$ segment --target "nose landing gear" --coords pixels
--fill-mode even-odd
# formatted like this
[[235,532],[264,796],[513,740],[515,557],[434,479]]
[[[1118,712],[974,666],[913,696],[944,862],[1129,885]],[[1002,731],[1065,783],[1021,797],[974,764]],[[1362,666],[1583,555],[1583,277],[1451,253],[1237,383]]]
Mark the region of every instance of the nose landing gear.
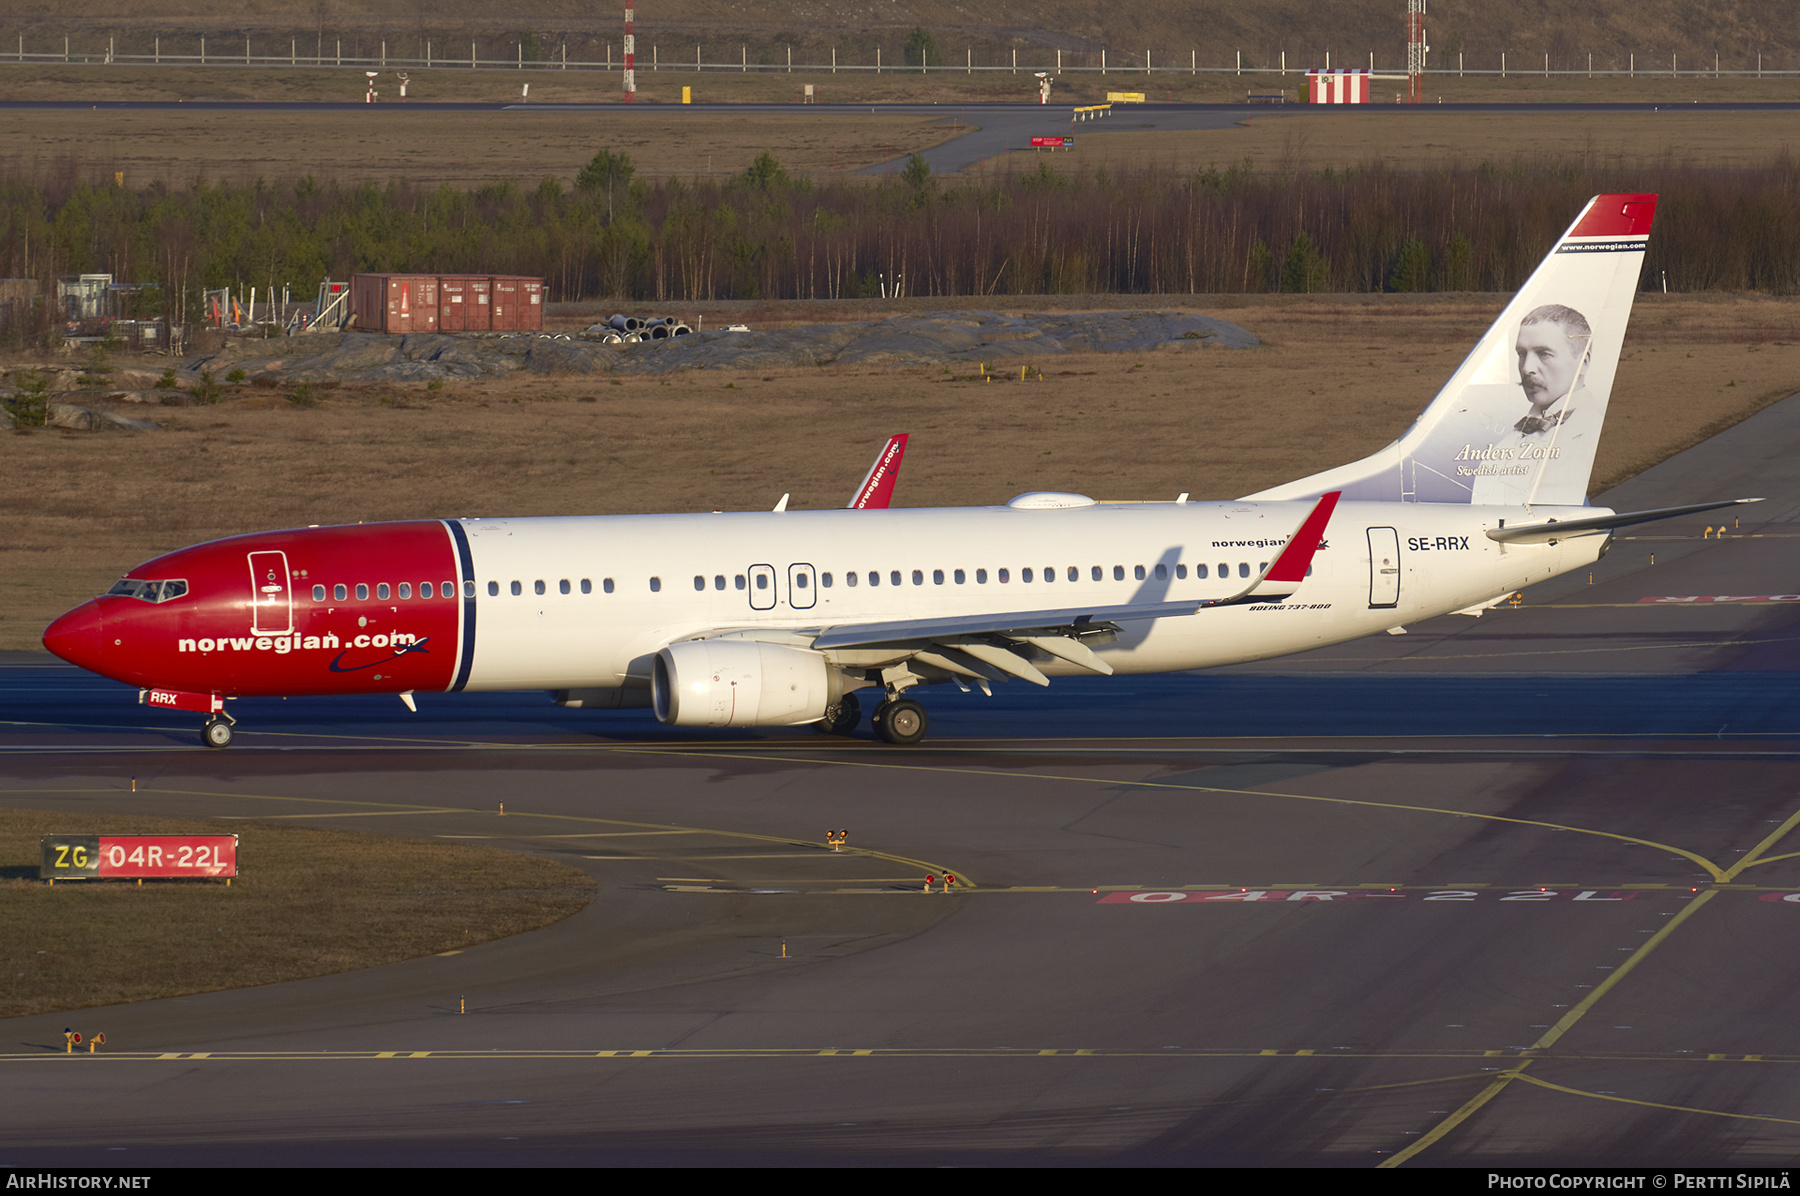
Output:
[[203,724],[202,730],[203,742],[208,748],[221,749],[228,747],[232,741],[234,721],[227,715],[220,713],[214,715]]

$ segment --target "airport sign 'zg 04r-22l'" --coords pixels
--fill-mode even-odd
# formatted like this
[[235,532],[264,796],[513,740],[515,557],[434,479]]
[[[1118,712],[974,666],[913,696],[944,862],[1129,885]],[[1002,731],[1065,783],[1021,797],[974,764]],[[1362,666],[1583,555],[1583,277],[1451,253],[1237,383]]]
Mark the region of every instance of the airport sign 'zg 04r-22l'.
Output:
[[237,876],[237,835],[84,836],[80,835],[46,835],[41,838],[40,878],[50,880],[156,878],[228,878]]

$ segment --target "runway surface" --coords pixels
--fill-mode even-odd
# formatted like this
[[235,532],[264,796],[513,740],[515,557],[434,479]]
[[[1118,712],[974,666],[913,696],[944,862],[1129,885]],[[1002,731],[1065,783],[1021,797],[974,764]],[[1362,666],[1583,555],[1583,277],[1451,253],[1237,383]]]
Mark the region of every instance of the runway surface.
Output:
[[[1601,497],[1622,510],[1763,494],[1719,540],[1707,515],[1637,528],[1592,570],[1528,591],[1523,604],[1277,661],[1210,673],[1003,688],[992,699],[930,693],[933,739],[913,750],[805,734],[712,735],[666,731],[644,715],[560,711],[538,695],[422,697],[416,717],[392,701],[244,701],[230,751],[199,749],[193,717],[144,710],[127,690],[23,652],[0,660],[0,803],[27,808],[286,820],[396,835],[448,837],[557,856],[593,874],[598,896],[584,912],[543,930],[455,954],[300,982],[0,1023],[0,1164],[127,1167],[165,1164],[1060,1163],[1396,1166],[1780,1166],[1800,1153],[1800,770],[1800,395]],[[62,1056],[62,1028],[106,1031],[107,1054]],[[949,869],[965,882],[951,895],[921,891],[924,873]],[[825,849],[826,828],[849,828],[849,851]]]

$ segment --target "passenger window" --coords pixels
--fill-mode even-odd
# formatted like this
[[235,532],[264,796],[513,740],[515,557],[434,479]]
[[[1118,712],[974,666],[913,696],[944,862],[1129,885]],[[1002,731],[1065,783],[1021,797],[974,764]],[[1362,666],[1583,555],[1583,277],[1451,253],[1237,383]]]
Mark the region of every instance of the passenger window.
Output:
[[347,600],[347,590],[344,584],[339,583],[333,586],[333,590],[334,600],[341,602]]
[[934,569],[932,574],[933,580],[933,584],[942,586],[945,579],[943,570],[939,569]]
[[858,584],[858,574],[853,571],[846,574],[846,584],[854,589]]
[[[986,584],[988,578],[986,569],[977,569],[976,574],[976,580],[977,584]],[[959,584],[961,579],[959,570]]]
[[1033,580],[1033,569],[1026,567],[1021,570],[1021,577],[1022,583],[1031,583]]
[[[470,579],[464,581],[463,585],[465,598],[472,598],[476,596],[476,584],[474,580]],[[451,582],[444,582],[441,591],[447,597],[452,596],[453,586]]]
[[793,580],[795,587],[801,589],[806,589],[808,585],[808,575],[802,572],[794,575]]
[[[916,569],[912,571],[912,584],[920,587],[923,583],[923,572]],[[941,584],[941,573],[939,579]]]
[[[1113,569],[1113,576],[1116,581],[1124,579],[1124,571],[1123,566],[1115,565]],[[1095,568],[1095,579],[1099,581],[1099,569]]]
[[369,589],[367,583],[357,583],[355,588],[356,598],[360,601],[364,601],[368,599],[369,595]]
[[401,600],[409,600],[412,596],[412,588],[410,583],[399,583],[398,588],[398,595]]
[[1266,572],[1269,566],[1269,562],[1260,562],[1257,567],[1258,574]]
[[745,575],[735,575],[734,582],[735,590],[742,591],[746,589],[746,580]]
[[390,589],[388,583],[379,583],[377,586],[376,595],[379,600],[387,601],[390,596]]
[[649,588],[652,593],[660,593],[661,583],[659,576],[651,576],[649,579]]
[[1134,580],[1146,580],[1146,572],[1144,566],[1137,564],[1134,568]]
[[1057,579],[1057,574],[1054,567],[1046,567],[1043,571],[1043,580],[1047,583],[1054,583]]
[[588,595],[592,593],[592,584],[591,579],[583,578],[579,584],[580,593],[584,595]]
[[[434,588],[432,583],[428,582],[421,582],[419,588],[419,593],[421,598],[430,598],[434,596]],[[450,596],[447,589],[444,596]]]
[[604,578],[602,584],[604,593],[611,594],[615,591],[615,584],[613,578]]
[[[1102,581],[1104,578],[1103,568],[1100,566],[1092,566],[1090,576],[1093,581]],[[1115,566],[1115,579],[1122,579],[1122,572]]]
[[542,579],[534,580],[534,594],[541,596],[546,593],[546,584]]
[[1209,570],[1207,564],[1195,564],[1195,575],[1196,579],[1207,579],[1209,575]]
[[558,583],[559,594],[566,595],[571,594],[571,584],[569,579],[560,579]]
[[705,588],[705,579],[703,575],[695,575],[693,579],[693,587],[696,592],[704,592]]
[[902,584],[902,577],[901,572],[897,570],[890,571],[889,580],[891,585],[898,586]]
[[522,583],[518,580],[513,580],[510,584],[510,592],[512,596],[520,596],[522,593]]
[[769,577],[765,574],[757,574],[755,580],[757,590],[766,590],[769,586]]
[[959,585],[965,584],[965,570],[958,569],[953,572],[953,581]]
[[325,600],[326,592],[326,586],[315,584],[312,589],[313,600],[316,602],[321,602]]
[[1246,578],[1250,576],[1250,569],[1248,563],[1239,563],[1239,578]]
[[[1188,569],[1186,565],[1177,563],[1175,572],[1177,579],[1186,580],[1188,573]],[[1159,579],[1163,575],[1161,571],[1164,566],[1158,566],[1159,574],[1158,572]]]
[[716,591],[724,591],[726,588],[726,579],[724,575],[715,575],[713,584]]
[[1218,567],[1218,574],[1221,579],[1229,578],[1230,574],[1230,569],[1228,563],[1220,563]]
[[997,571],[997,579],[999,583],[1006,584],[1010,582],[1010,572],[1007,568],[1002,568]]
[[823,588],[831,588],[833,584],[832,574],[828,572],[821,574],[820,583]]
[[[1069,581],[1074,582],[1079,580],[1079,570],[1077,566],[1070,565],[1067,570],[1067,576]],[[1099,572],[1096,568],[1096,574]]]
[[488,581],[487,591],[490,597],[495,597],[499,595],[499,583],[496,581]]

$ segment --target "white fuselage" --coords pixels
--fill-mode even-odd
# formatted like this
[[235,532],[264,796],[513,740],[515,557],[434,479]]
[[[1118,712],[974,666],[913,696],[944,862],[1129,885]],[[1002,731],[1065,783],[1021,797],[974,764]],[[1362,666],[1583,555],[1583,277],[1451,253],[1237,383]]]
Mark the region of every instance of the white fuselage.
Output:
[[[611,688],[648,678],[652,656],[671,642],[738,631],[809,630],[883,621],[1226,597],[1240,593],[1275,557],[1312,507],[1308,502],[1162,503],[1102,503],[1056,510],[1004,507],[464,520],[477,586],[475,652],[465,688],[481,690]],[[1117,641],[1096,650],[1116,672],[1133,673],[1194,669],[1293,653],[1479,605],[1597,559],[1608,537],[1594,534],[1550,544],[1502,545],[1485,537],[1484,529],[1551,519],[1566,509],[1343,501],[1331,518],[1310,575],[1286,601],[1208,608],[1193,615],[1123,623]],[[1084,671],[1054,660],[1042,666],[1049,676]],[[869,663],[867,652],[841,660],[846,667]]]

